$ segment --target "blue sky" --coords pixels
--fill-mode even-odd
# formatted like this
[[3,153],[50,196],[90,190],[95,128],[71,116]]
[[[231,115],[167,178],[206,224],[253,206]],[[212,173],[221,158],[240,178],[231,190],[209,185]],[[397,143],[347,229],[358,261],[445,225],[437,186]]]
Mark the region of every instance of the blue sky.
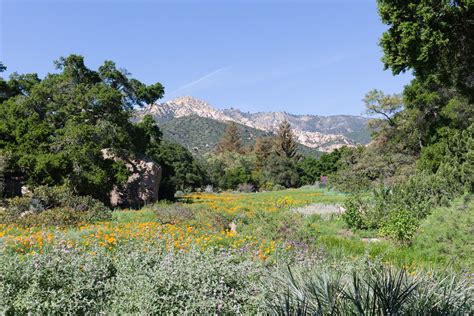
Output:
[[252,112],[273,110],[302,114],[362,114],[364,106],[361,100],[366,92],[375,88],[391,93],[401,91],[411,78],[409,74],[395,77],[388,71],[384,71],[380,60],[382,53],[376,42],[386,27],[381,23],[377,14],[375,0],[281,1],[246,0],[194,1],[152,1],[96,0],[44,1],[0,0],[1,21],[0,38],[0,59],[8,66],[8,72],[36,72],[43,76],[49,72],[54,72],[53,60],[71,53],[84,55],[88,66],[96,69],[104,60],[113,60],[119,66],[127,69],[136,78],[146,83],[162,82],[166,90],[164,101],[184,94],[203,99],[220,108],[233,107]]

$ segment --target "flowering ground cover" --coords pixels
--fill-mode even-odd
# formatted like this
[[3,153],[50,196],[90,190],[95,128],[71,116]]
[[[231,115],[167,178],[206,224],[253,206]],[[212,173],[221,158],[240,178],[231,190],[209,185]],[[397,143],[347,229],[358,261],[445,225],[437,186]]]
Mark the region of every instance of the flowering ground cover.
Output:
[[318,190],[310,187],[304,188],[298,189],[290,189],[281,191],[256,193],[222,193],[218,194],[212,193],[194,193],[184,197],[196,203],[201,203],[214,210],[220,212],[235,214],[241,212],[247,212],[253,215],[257,212],[265,211],[268,212],[275,212],[284,209],[299,207],[313,203],[342,203],[345,195],[334,192],[322,190]]
[[[212,217],[197,217],[193,216],[192,220],[183,221],[173,224],[162,224],[158,221],[154,210],[174,206],[159,204],[140,211],[119,211],[114,213],[114,220],[83,225],[76,227],[20,227],[12,225],[0,225],[0,245],[3,251],[14,252],[20,254],[28,254],[41,253],[46,249],[60,245],[81,250],[87,251],[97,246],[112,251],[119,246],[129,243],[141,244],[142,249],[146,251],[151,247],[155,247],[157,243],[164,243],[167,248],[180,249],[189,249],[192,245],[202,249],[215,248],[220,249],[245,250],[261,259],[265,259],[279,251],[291,249],[291,243],[283,243],[281,239],[265,238],[251,233],[248,229],[241,233],[237,233],[228,229],[225,219],[223,223],[212,222]],[[265,216],[271,213],[276,217],[294,207],[321,201],[342,202],[343,195],[330,193],[320,190],[306,189],[254,194],[235,194],[231,193],[215,194],[196,193],[185,197],[188,202],[194,202],[188,205],[196,214],[203,213],[225,216],[230,221],[235,221],[239,230],[244,227],[252,226],[253,218],[257,222],[262,220],[254,218]]]
[[[343,194],[310,188],[260,193],[196,193],[183,197],[179,203],[158,203],[139,210],[114,211],[112,220],[66,227],[24,227],[12,225],[0,225],[0,313],[15,314],[40,313],[86,313],[247,314],[300,314],[302,307],[307,313],[328,314],[351,314],[369,305],[381,312],[387,299],[393,299],[392,306],[400,313],[416,310],[420,313],[455,314],[469,312],[473,299],[472,274],[468,271],[451,272],[444,269],[425,269],[435,262],[431,259],[424,261],[411,250],[400,247],[388,240],[373,242],[363,241],[369,236],[347,231],[339,213],[326,216],[299,213],[298,209],[315,203],[339,205],[346,199]],[[394,298],[386,297],[384,293],[394,293],[398,291],[407,295]]]

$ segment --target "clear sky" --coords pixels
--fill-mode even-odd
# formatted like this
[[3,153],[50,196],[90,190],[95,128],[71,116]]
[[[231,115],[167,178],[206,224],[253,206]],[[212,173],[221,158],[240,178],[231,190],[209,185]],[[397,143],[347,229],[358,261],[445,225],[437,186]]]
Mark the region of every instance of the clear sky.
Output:
[[173,1],[75,0],[54,1],[38,0],[0,0],[1,19],[0,42],[0,60],[8,66],[7,75],[14,70],[21,73],[36,72],[41,76],[54,71],[53,60],[71,53],[84,55],[88,67],[96,68],[105,60],[114,60],[119,67],[126,68],[136,78],[146,83],[162,82],[166,90],[164,101],[184,94],[203,99],[220,108],[235,107],[245,111],[284,111],[300,114],[361,114],[363,110],[362,98],[367,91],[376,88],[392,93],[401,91],[411,78],[408,74],[394,77],[389,70],[384,71],[380,59],[383,53],[376,43],[386,27],[381,23],[377,14],[375,0],[280,1],[246,0],[194,1],[177,0]]

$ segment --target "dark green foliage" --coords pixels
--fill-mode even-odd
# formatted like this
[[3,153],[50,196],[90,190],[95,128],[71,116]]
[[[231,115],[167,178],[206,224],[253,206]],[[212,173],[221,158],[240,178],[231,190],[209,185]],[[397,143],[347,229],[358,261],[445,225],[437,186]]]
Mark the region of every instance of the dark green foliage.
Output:
[[386,68],[391,68],[394,75],[412,69],[417,77],[423,80],[434,78],[448,86],[452,86],[457,88],[474,102],[473,72],[474,68],[474,19],[474,3],[469,0],[406,1],[378,0],[379,12],[382,19],[389,27],[380,40],[380,44],[384,52],[383,61]]
[[473,160],[474,144],[473,131],[472,126],[461,132],[454,129],[445,128],[437,131],[438,141],[427,147],[423,148],[421,157],[418,162],[419,171],[401,181],[395,183],[388,187],[382,185],[380,189],[374,190],[370,197],[357,195],[346,202],[347,213],[343,216],[347,224],[351,227],[360,229],[379,228],[382,234],[406,243],[411,241],[415,235],[420,221],[428,215],[435,206],[448,205],[449,201],[465,191],[473,192],[474,172]]
[[[180,144],[192,152],[194,155],[202,157],[214,151],[220,138],[222,137],[226,127],[226,123],[209,118],[192,115],[177,118],[161,123],[160,128],[163,132],[163,138]],[[270,136],[269,133],[243,125],[237,124],[240,132],[243,146],[248,148],[253,146],[257,138]],[[313,148],[298,144],[299,151],[305,155],[319,156],[320,152]]]
[[253,151],[255,155],[256,159],[256,168],[260,171],[263,167],[267,158],[271,155],[273,149],[274,139],[271,137],[260,137],[256,140]]
[[208,157],[206,164],[210,182],[215,188],[219,188],[225,190],[233,190],[237,189],[239,185],[247,183],[252,184],[258,184],[259,179],[257,179],[254,172],[256,168],[255,158],[253,156],[240,154],[235,152],[227,152],[216,155],[212,155]]
[[221,182],[221,187],[224,189],[235,189],[241,184],[251,182],[251,176],[243,167],[239,166],[231,169],[227,169],[224,174],[223,178]]
[[[86,67],[82,56],[71,55],[65,58],[61,58],[55,63],[60,73],[50,74],[40,81],[35,74],[21,75],[13,74],[8,81],[0,81],[0,92],[3,97],[0,101],[0,150],[7,154],[9,170],[22,173],[31,187],[42,185],[67,185],[76,193],[82,195],[90,195],[103,201],[108,201],[107,194],[114,185],[122,183],[126,177],[123,167],[119,166],[111,160],[104,159],[102,151],[105,147],[118,154],[131,156],[144,152],[152,140],[146,125],[135,126],[129,120],[133,106],[154,102],[163,95],[163,87],[159,84],[149,86],[129,77],[125,71],[117,69],[113,62],[107,60],[96,72]],[[136,135],[147,135],[144,139]]]
[[317,181],[319,181],[321,176],[325,176],[336,173],[341,166],[341,159],[344,154],[349,150],[346,146],[331,152],[323,154],[319,159],[312,157],[304,157],[302,161],[297,164],[301,172],[301,180],[303,184],[313,184]]
[[464,187],[460,181],[460,169],[455,166],[444,165],[435,173],[419,172],[412,176],[406,181],[398,183],[389,188],[383,186],[379,189],[373,191],[369,197],[364,197],[357,195],[347,201],[346,206],[347,212],[343,216],[347,224],[351,227],[360,229],[373,228],[380,228],[381,233],[407,243],[414,237],[419,221],[425,218],[434,207],[447,204],[451,199],[464,192]]
[[294,160],[285,156],[281,156],[274,154],[269,157],[264,168],[263,173],[263,178],[265,182],[272,182],[270,183],[281,185],[287,188],[294,187],[298,187],[301,183],[300,176],[296,164]]
[[5,186],[5,179],[6,163],[6,159],[0,153],[0,199],[3,198]]
[[427,170],[431,172],[436,172],[444,165],[456,166],[458,172],[452,176],[458,176],[458,180],[464,185],[467,190],[474,191],[474,123],[466,129],[462,131],[450,128],[444,128],[437,131],[437,137],[438,141],[427,147],[423,148],[420,158],[417,163],[420,170]]
[[167,141],[163,141],[160,145],[148,151],[147,154],[158,162],[162,168],[162,180],[160,184],[159,193],[160,199],[174,199],[174,196],[177,190],[188,191],[202,186],[207,183],[207,175],[200,162],[193,157],[191,153],[179,144]]
[[275,149],[275,153],[280,156],[298,161],[301,156],[298,152],[298,147],[293,133],[291,129],[291,126],[288,121],[284,120],[279,126],[275,140],[274,145]]
[[381,233],[403,242],[409,242],[414,238],[420,222],[429,215],[433,208],[442,205],[449,205],[451,200],[467,191],[472,192],[474,188],[474,143],[472,103],[474,99],[472,79],[474,61],[472,52],[474,48],[473,34],[474,26],[472,16],[474,7],[472,1],[401,1],[379,0],[379,11],[383,21],[390,26],[380,41],[385,53],[382,61],[396,74],[412,69],[416,78],[403,90],[403,103],[398,97],[386,96],[378,91],[369,93],[365,100],[368,112],[383,115],[385,120],[376,119],[378,129],[372,145],[343,158],[343,166],[336,177],[335,185],[344,184],[344,179],[350,179],[349,183],[356,183],[357,178],[364,185],[356,189],[361,190],[373,187],[375,183],[382,183],[381,189],[373,191],[369,197],[359,195],[348,201],[345,221],[353,228],[379,228]]

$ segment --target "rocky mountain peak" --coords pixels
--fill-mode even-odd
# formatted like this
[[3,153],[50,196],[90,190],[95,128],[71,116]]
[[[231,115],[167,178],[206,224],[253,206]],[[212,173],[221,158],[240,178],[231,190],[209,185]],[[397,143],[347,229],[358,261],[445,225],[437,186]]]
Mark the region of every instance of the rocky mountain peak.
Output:
[[329,151],[342,146],[352,146],[358,143],[367,143],[370,139],[369,133],[367,129],[367,119],[362,117],[346,115],[328,116],[328,117],[313,115],[295,115],[285,112],[269,112],[247,113],[234,108],[220,110],[215,108],[207,102],[190,96],[182,96],[160,104],[154,104],[137,111],[136,116],[138,120],[146,114],[152,115],[157,122],[166,122],[176,118],[191,116],[196,116],[213,119],[222,122],[232,121],[245,126],[266,132],[274,133],[278,129],[278,125],[284,120],[288,120],[292,126],[297,141],[304,145],[312,148],[316,148],[321,151]]
[[213,110],[213,108],[208,102],[198,99],[195,98],[191,96],[181,96],[183,97],[178,97],[168,101],[166,103],[184,107],[189,107],[206,109]]

